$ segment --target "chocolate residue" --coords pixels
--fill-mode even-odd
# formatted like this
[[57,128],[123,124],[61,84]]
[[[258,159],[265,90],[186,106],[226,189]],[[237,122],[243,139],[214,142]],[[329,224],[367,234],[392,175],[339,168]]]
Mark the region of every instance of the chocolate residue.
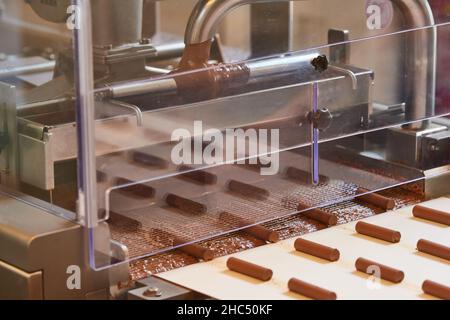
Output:
[[209,64],[211,52],[212,40],[209,40],[202,43],[188,45],[185,49],[178,68],[172,74],[177,85],[178,91],[186,102],[191,102],[215,98],[226,93],[233,88],[238,88],[248,82],[250,71],[245,64],[226,64],[222,63],[216,64]]
[[208,62],[210,59],[210,55],[212,43],[213,40],[209,40],[202,43],[194,44],[187,45],[183,53],[179,66],[178,71],[182,71],[191,70],[202,68],[208,66]]
[[[170,252],[139,260],[130,263],[131,275],[134,280],[142,279],[150,275],[165,272],[190,265],[198,262],[199,260],[177,250]],[[203,247],[208,248],[214,252],[215,257],[219,257],[251,249],[265,244],[266,243],[248,235],[243,232],[239,232],[215,238],[199,243]],[[264,224],[265,227],[279,233],[281,239],[287,239],[324,229],[326,226],[313,220],[304,217],[300,214],[284,218]],[[385,211],[375,206],[363,204],[352,201],[348,201],[342,203],[322,208],[326,212],[336,215],[338,219],[338,224],[343,224],[372,216]],[[409,191],[416,188],[393,188],[379,193],[394,199],[396,204],[396,209],[422,202],[424,195]],[[124,234],[118,235],[117,230],[113,234],[113,238],[125,244],[132,240],[132,235],[125,236]]]
[[152,275],[187,266],[198,262],[197,259],[181,252],[175,251],[136,261],[132,262],[130,266],[131,272],[130,271],[131,276],[134,281],[148,277]]

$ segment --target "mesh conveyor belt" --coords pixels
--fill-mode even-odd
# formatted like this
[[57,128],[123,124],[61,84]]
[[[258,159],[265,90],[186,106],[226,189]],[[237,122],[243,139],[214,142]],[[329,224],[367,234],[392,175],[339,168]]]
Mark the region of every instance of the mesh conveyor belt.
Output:
[[[353,196],[356,186],[338,181],[331,181],[326,185],[311,188],[283,180],[283,183],[271,185],[271,196],[266,200],[259,201],[246,198],[226,192],[215,193],[195,200],[204,204],[208,207],[208,213],[199,215],[191,214],[172,208],[155,206],[134,210],[126,213],[126,217],[139,222],[140,227],[126,234],[118,240],[128,246],[131,258],[165,249],[174,245],[170,238],[164,234],[167,233],[179,238],[185,239],[186,243],[193,240],[205,238],[232,231],[240,228],[239,222],[221,221],[220,214],[225,211],[233,213],[237,216],[256,222],[270,220],[280,217],[285,217],[296,213],[298,202],[305,200],[326,203],[338,195],[340,198]],[[122,229],[123,223],[112,223],[113,238],[117,229]]]
[[[131,275],[134,280],[140,279],[150,275],[164,272],[189,265],[198,262],[198,260],[179,251],[175,250],[170,252],[143,259],[138,260],[131,263]],[[222,256],[264,245],[262,241],[248,235],[243,232],[236,232],[231,234],[219,237],[199,243],[203,246],[212,249],[216,256]],[[285,239],[316,231],[327,227],[326,226],[313,220],[301,216],[301,214],[297,214],[289,217],[283,218],[264,224],[268,228],[279,232],[280,238]],[[324,210],[336,215],[340,224],[368,217],[384,212],[382,209],[366,204],[359,203],[354,201],[348,201],[323,208]],[[406,190],[405,188],[393,188],[380,193],[392,198],[396,201],[396,208],[404,207],[416,203],[421,202],[423,199],[421,194]],[[120,233],[116,234],[120,237]]]
[[[134,260],[166,251],[178,245],[215,237],[200,244],[211,249],[217,257],[261,245],[262,241],[249,236],[242,232],[231,233],[242,228],[238,220],[243,218],[252,223],[266,222],[268,228],[278,231],[281,238],[287,238],[318,230],[327,227],[318,222],[299,215],[297,208],[300,203],[311,207],[329,205],[325,210],[337,216],[340,224],[376,214],[381,212],[379,208],[351,201],[342,202],[355,197],[357,188],[363,186],[377,188],[394,184],[404,181],[378,172],[372,172],[350,165],[321,159],[321,173],[330,179],[316,186],[286,177],[285,170],[289,165],[307,172],[310,161],[309,157],[297,153],[285,152],[280,155],[281,173],[273,176],[261,176],[259,170],[241,165],[228,165],[206,169],[218,177],[216,185],[203,185],[184,179],[174,177],[162,178],[147,184],[156,190],[155,199],[144,205],[131,199],[129,204],[122,195],[115,201],[111,198],[113,211],[121,213],[109,221],[113,239],[127,246],[129,251],[129,259]],[[133,262],[133,278],[141,278],[144,274],[161,272],[196,262],[195,258],[176,251]],[[108,176],[125,178],[131,181],[139,181],[145,177],[153,176],[153,171],[158,169],[143,166],[130,160],[130,155],[125,155],[126,163],[114,160],[111,167],[103,166]],[[207,207],[207,213],[194,214],[168,206],[164,201],[164,195],[172,193],[199,203]],[[269,192],[267,199],[262,200],[227,191],[227,183],[233,179]],[[397,207],[412,203],[421,197],[412,191],[405,194],[399,191],[391,195],[397,202]],[[237,217],[236,221],[222,221],[219,216],[225,211]]]

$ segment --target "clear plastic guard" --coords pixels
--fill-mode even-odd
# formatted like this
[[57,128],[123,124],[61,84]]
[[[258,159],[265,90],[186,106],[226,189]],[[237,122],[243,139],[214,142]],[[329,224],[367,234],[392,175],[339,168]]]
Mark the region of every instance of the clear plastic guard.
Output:
[[[373,98],[377,85],[373,70],[353,67],[346,69],[330,64],[329,70],[319,73],[308,64],[304,65],[310,72],[309,77],[300,83],[244,93],[232,96],[144,113],[144,127],[138,127],[134,114],[128,122],[121,122],[124,132],[129,132],[125,127],[132,128],[144,136],[161,138],[151,146],[138,148],[99,157],[97,163],[100,178],[99,189],[104,196],[100,203],[100,218],[108,223],[112,239],[128,248],[129,260],[145,257],[276,219],[304,212],[310,209],[342,202],[372,192],[424,179],[423,171],[384,160],[389,132],[400,129],[407,122],[397,109],[385,121],[373,111]],[[231,150],[232,158],[227,158],[227,129],[233,129],[232,135],[240,135]],[[177,156],[181,148],[192,153],[181,163]],[[266,152],[260,150],[261,133],[266,139]],[[126,144],[136,143],[138,135],[130,134]],[[187,135],[171,136],[173,132],[181,128]],[[329,121],[315,120],[315,114],[323,116]],[[427,119],[423,117],[414,119],[413,123]],[[352,44],[356,47],[364,43],[359,41]],[[204,162],[215,158],[211,165]],[[324,52],[335,49],[330,45]],[[364,41],[385,40],[376,38]],[[268,166],[260,163],[269,160]],[[342,96],[342,90],[350,94]]]
[[77,69],[71,61],[73,54],[72,40],[73,32],[64,23],[56,24],[42,18],[43,12],[34,11],[29,1],[0,1],[0,194],[8,196],[69,220],[78,221],[76,212],[77,188],[76,161],[68,163],[65,155],[76,149],[78,141],[75,134],[66,140],[63,146],[57,136],[65,128],[57,128],[62,123],[70,122],[75,123],[75,105],[79,97],[73,94],[74,78]]
[[[192,14],[194,24],[187,24],[197,0],[146,1],[142,0],[78,0],[30,1],[0,0],[0,188],[0,192],[86,227],[90,235],[90,261],[93,269],[102,269],[268,221],[354,198],[363,194],[422,180],[427,176],[448,173],[449,157],[444,141],[450,124],[450,17],[447,0],[346,0],[276,1],[257,5],[248,1],[222,1],[232,5],[219,15],[218,30],[210,30],[212,39],[196,38],[195,28],[201,26],[202,20]],[[422,133],[436,138],[417,141]],[[184,33],[193,45],[185,48]],[[420,156],[423,147],[430,158]]]
[[[355,198],[364,194],[423,180],[424,170],[412,167],[409,159],[399,159],[395,147],[399,132],[416,131],[420,128],[440,129],[429,120],[450,116],[450,103],[435,100],[435,82],[437,34],[449,30],[450,24],[444,22],[386,32],[278,55],[232,63],[214,64],[190,70],[175,70],[165,75],[129,82],[120,82],[96,89],[96,148],[98,211],[94,213],[99,226],[91,229],[91,263],[96,270],[163,252],[262,223]],[[128,257],[108,257],[109,248],[96,230],[108,225],[111,241],[127,247]],[[401,47],[408,48],[403,56],[397,54]],[[440,81],[440,88],[450,84]]]

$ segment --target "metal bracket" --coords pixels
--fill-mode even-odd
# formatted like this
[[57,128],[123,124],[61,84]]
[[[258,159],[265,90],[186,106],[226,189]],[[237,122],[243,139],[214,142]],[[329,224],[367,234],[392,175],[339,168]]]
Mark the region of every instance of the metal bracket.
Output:
[[336,44],[330,47],[330,62],[336,64],[349,64],[350,60],[350,45],[345,43],[349,40],[349,30],[330,29],[328,32],[328,44]]
[[285,2],[277,3],[273,2],[271,3],[260,3],[251,5],[251,16],[250,20],[251,28],[251,53],[253,58],[265,56],[273,54],[279,54],[292,51],[293,25],[293,2]]
[[139,288],[132,290],[128,292],[128,300],[148,300],[152,301],[165,300],[189,300],[205,298],[205,297],[197,293],[187,289],[158,278],[153,276],[137,282],[136,284]]

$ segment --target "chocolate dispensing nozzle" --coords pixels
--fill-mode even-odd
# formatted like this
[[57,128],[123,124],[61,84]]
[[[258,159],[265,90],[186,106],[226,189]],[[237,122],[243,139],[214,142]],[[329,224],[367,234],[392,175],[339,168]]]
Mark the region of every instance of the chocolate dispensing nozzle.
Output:
[[328,69],[329,63],[327,56],[323,54],[318,56],[311,61],[311,65],[315,68],[315,70],[319,72],[323,72],[327,70]]

